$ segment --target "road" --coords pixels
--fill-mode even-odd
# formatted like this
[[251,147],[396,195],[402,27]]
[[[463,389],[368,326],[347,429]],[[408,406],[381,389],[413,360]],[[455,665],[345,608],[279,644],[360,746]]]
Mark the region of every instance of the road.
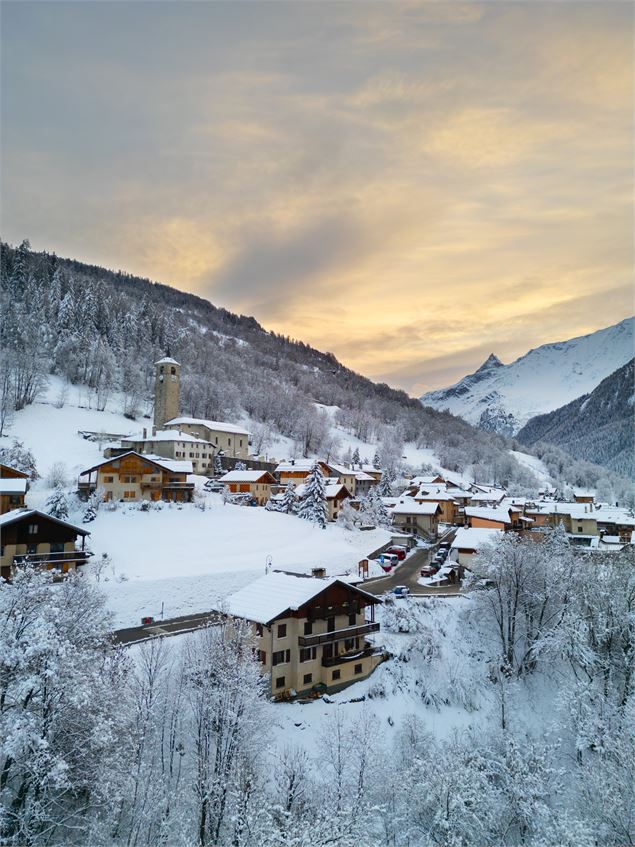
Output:
[[[433,547],[417,549],[398,567],[394,573],[381,578],[371,580],[359,585],[366,591],[377,596],[393,590],[397,585],[406,585],[412,594],[419,596],[454,596],[460,593],[459,587],[454,585],[435,588],[424,587],[418,584],[421,569],[430,559],[438,548],[438,544]],[[215,618],[217,613],[211,612],[192,614],[163,621],[157,621],[153,624],[117,630],[113,633],[115,643],[123,645],[141,642],[156,636],[169,636],[187,633],[196,630]],[[450,532],[442,540],[450,540],[454,532]]]
[[[406,585],[412,594],[423,596],[431,595],[442,596],[458,595],[460,591],[459,585],[453,585],[438,587],[429,587],[423,586],[418,583],[421,568],[431,560],[438,548],[438,543],[432,547],[418,549],[413,553],[398,567],[394,573],[378,579],[366,582],[361,587],[368,592],[378,596],[391,591],[399,585]],[[439,540],[451,540],[455,531],[452,531]]]

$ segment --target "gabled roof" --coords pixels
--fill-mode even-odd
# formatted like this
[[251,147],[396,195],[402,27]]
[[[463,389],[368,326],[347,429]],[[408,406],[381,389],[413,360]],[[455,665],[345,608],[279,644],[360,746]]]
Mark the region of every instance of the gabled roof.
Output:
[[41,519],[46,519],[68,528],[83,536],[90,535],[90,532],[66,521],[54,517],[41,511],[33,509],[15,509],[0,516],[0,528],[7,525],[27,519],[31,519],[34,517]]
[[508,509],[504,508],[497,509],[484,507],[469,507],[465,507],[465,515],[469,517],[473,517],[485,520],[494,521],[509,524],[511,520]]
[[187,460],[174,460],[150,454],[141,454],[133,450],[131,450],[103,461],[92,467],[81,472],[79,476],[84,476],[101,467],[108,464],[112,464],[125,457],[132,455],[151,464],[173,473],[182,473],[191,474],[193,470],[191,461]]
[[27,479],[29,478],[29,474],[5,463],[0,463],[0,478],[6,478],[3,475],[3,469],[10,470],[14,474],[21,478]]
[[247,430],[239,426],[230,423],[205,419],[201,419],[190,417],[178,417],[166,422],[164,426],[180,426],[185,424],[190,425],[201,425],[211,430],[236,434],[249,435]]
[[381,602],[378,598],[337,578],[323,579],[273,572],[254,581],[228,598],[224,610],[230,615],[266,625],[278,618],[283,617],[285,612],[295,611],[331,586],[338,583],[350,590],[362,596],[369,602],[376,603]]
[[276,481],[271,474],[265,470],[235,470],[225,473],[218,481],[224,483],[230,482],[245,483],[254,483],[260,481],[264,477],[270,477],[270,482],[274,483]]
[[[336,498],[340,494],[350,497],[351,494],[343,483],[335,482],[325,485],[325,492],[327,500]],[[304,495],[306,490],[307,484],[304,483],[297,486],[295,492],[298,498],[302,498]]]
[[317,462],[321,466],[330,469],[334,467],[321,460],[309,459],[297,459],[295,460],[288,460],[280,462],[275,469],[275,473],[294,472],[310,472],[313,466]]
[[154,363],[155,365],[166,364],[170,364],[179,365],[179,363],[174,359],[168,356],[167,356],[163,358]]
[[503,536],[503,530],[484,528],[461,528],[457,529],[456,534],[451,544],[451,549],[459,549],[477,551],[485,545],[489,543],[494,543]]
[[438,502],[418,502],[411,498],[405,498],[402,500],[398,501],[390,511],[394,514],[433,515],[442,510]]
[[136,433],[122,437],[122,442],[169,442],[180,441],[195,444],[206,445],[211,445],[211,442],[200,439],[188,433],[177,430],[158,430],[154,435],[150,434]]

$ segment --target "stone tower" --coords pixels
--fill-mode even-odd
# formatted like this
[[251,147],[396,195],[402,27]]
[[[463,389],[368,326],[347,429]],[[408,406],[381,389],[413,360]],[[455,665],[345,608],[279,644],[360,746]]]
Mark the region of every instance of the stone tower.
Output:
[[180,364],[168,356],[161,359],[155,363],[155,388],[154,411],[154,427],[158,430],[163,428],[165,423],[178,416],[180,409]]

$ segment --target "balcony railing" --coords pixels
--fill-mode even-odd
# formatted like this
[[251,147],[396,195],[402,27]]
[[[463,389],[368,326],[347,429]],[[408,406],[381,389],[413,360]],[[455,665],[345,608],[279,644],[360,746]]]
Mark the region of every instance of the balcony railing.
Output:
[[316,646],[322,644],[330,643],[355,637],[378,631],[380,627],[379,623],[368,622],[362,625],[352,626],[329,632],[312,635],[299,636],[298,640],[299,646],[304,647]]
[[331,667],[355,661],[360,661],[363,659],[373,655],[380,655],[382,651],[378,651],[371,647],[367,647],[362,650],[352,653],[329,657],[323,657],[321,663],[323,667]]
[[17,566],[26,564],[41,565],[49,565],[53,566],[73,563],[78,564],[83,564],[94,554],[90,551],[86,550],[77,550],[73,551],[54,552],[44,553],[33,553],[17,554],[13,556],[13,564]]
[[320,619],[325,619],[329,617],[334,617],[340,615],[358,614],[361,610],[360,603],[356,602],[350,604],[331,607],[320,607],[310,608],[308,611],[307,617],[309,621],[314,621]]

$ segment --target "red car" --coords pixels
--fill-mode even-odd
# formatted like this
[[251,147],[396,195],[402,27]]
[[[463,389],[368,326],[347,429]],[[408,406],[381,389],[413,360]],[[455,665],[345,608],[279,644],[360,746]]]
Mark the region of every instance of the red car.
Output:
[[385,552],[389,554],[396,555],[399,561],[403,561],[406,557],[407,554],[405,549],[401,547],[396,546],[390,548]]
[[432,564],[427,564],[422,567],[420,571],[421,577],[430,577],[436,574],[438,569]]

